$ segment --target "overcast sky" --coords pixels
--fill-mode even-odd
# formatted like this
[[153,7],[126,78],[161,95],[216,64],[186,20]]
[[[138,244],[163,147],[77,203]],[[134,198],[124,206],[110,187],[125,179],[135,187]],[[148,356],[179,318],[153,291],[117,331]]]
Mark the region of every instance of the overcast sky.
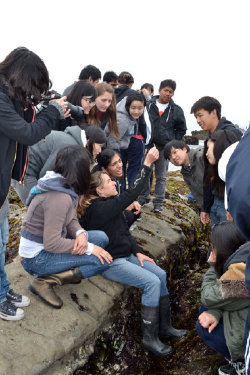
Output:
[[222,115],[245,130],[250,119],[249,93],[250,89],[249,58],[249,13],[247,0],[212,0],[208,1],[198,0],[162,0],[158,1],[140,0],[103,0],[39,1],[14,0],[8,2],[4,1],[1,7],[0,40],[0,61],[2,61],[10,51],[19,46],[25,46],[39,55],[44,61],[49,71],[55,91],[61,92],[77,78],[82,68],[90,63],[97,66],[103,74],[108,70],[113,70],[118,74],[124,70],[131,72],[135,80],[133,88],[138,89],[145,81],[153,84],[157,93],[160,82],[169,78],[175,80],[178,85],[173,100],[183,108],[188,126],[188,135],[193,130],[200,129],[190,109],[194,102],[204,95],[216,97],[222,103]]

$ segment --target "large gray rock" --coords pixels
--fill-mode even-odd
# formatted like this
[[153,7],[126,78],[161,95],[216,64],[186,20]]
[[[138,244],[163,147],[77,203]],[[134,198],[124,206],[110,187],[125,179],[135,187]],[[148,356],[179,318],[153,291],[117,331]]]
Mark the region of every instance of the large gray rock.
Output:
[[[57,287],[56,292],[64,302],[62,309],[58,310],[45,305],[41,300],[30,292],[27,287],[32,277],[24,271],[17,258],[15,261],[6,267],[9,280],[11,281],[13,289],[17,292],[25,294],[31,299],[31,305],[25,308],[25,316],[23,320],[16,322],[8,322],[0,319],[0,375],[71,375],[77,367],[87,362],[89,356],[92,352],[96,334],[109,324],[112,317],[116,314],[115,299],[125,298],[127,293],[131,293],[133,289],[105,279],[99,276],[84,280],[80,284]],[[166,255],[171,250],[172,246],[193,240],[184,235],[183,227],[193,227],[198,218],[194,211],[184,204],[178,204],[179,210],[183,210],[181,216],[176,212],[176,204],[166,200],[164,210],[161,215],[154,215],[151,206],[143,208],[142,218],[132,233],[139,245],[156,259]]]

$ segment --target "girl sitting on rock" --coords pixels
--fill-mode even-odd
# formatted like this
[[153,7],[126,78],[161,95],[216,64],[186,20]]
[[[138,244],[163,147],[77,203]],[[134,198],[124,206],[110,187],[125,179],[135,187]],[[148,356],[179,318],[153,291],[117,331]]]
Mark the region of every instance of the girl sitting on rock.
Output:
[[[47,172],[45,176],[39,180],[37,186],[32,189],[27,200],[28,210],[22,225],[19,252],[22,265],[27,272],[36,277],[30,284],[29,289],[46,303],[55,308],[61,308],[63,303],[53,290],[53,286],[74,283],[80,283],[82,278],[88,278],[106,270],[112,258],[108,252],[103,249],[108,244],[108,239],[104,232],[96,231],[87,233],[79,224],[76,213],[79,196],[87,193],[91,177],[90,170],[90,165],[92,161],[91,155],[87,149],[77,145],[63,147],[58,153],[53,171]],[[66,239],[67,234],[71,237]]]
[[246,261],[250,251],[250,243],[246,241],[237,227],[234,222],[224,221],[213,226],[210,238],[212,249],[208,260],[210,267],[204,277],[201,290],[201,300],[203,305],[200,308],[200,314],[196,326],[199,335],[204,342],[213,349],[221,354],[228,360],[229,364],[225,366],[221,366],[219,370],[219,375],[228,374],[245,374],[244,355],[244,338],[245,326],[250,299],[245,286],[245,279]]
[[146,350],[160,356],[168,356],[172,354],[173,350],[171,346],[164,345],[162,342],[171,337],[179,337],[185,334],[186,330],[177,330],[173,328],[171,323],[170,300],[166,282],[166,272],[156,265],[154,260],[143,254],[131,235],[123,212],[135,199],[139,194],[150,173],[150,165],[159,158],[159,153],[156,148],[152,148],[147,155],[141,170],[136,179],[133,186],[128,190],[118,195],[115,183],[105,171],[97,172],[92,175],[92,180],[90,190],[90,200],[83,196],[79,202],[79,212],[85,214],[80,218],[80,223],[89,230],[97,229],[102,230],[109,236],[109,244],[107,248],[114,260],[102,275],[106,278],[128,285],[143,289],[141,310],[143,337],[143,345]]

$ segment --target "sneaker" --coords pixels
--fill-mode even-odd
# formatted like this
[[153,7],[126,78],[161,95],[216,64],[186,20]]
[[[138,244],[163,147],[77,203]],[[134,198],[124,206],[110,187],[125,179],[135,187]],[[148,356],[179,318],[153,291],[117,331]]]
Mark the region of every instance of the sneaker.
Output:
[[21,309],[15,306],[11,303],[8,301],[4,301],[6,302],[0,303],[0,318],[5,319],[3,320],[16,321],[21,320],[24,316],[24,311]]
[[141,206],[142,207],[149,205],[151,202],[151,200],[150,199],[144,200],[142,200],[138,199],[138,202]]
[[229,374],[232,375],[246,375],[245,363],[241,362],[236,362],[232,363],[233,368]]
[[218,373],[220,375],[228,375],[232,372],[229,371],[234,370],[231,363],[227,363],[229,364],[224,365],[220,367],[219,366]]
[[6,297],[7,297],[7,301],[11,303],[17,307],[24,307],[29,305],[30,303],[30,299],[28,297],[24,296],[21,295],[14,292],[13,289],[10,289]]
[[154,209],[154,213],[159,214],[162,212],[163,208],[162,206],[155,206]]

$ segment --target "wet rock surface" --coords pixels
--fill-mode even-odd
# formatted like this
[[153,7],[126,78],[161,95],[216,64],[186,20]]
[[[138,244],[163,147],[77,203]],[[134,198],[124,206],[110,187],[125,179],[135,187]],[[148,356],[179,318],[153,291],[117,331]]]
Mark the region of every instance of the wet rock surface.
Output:
[[[12,323],[0,321],[0,345],[6,347],[7,355],[0,355],[0,374],[44,374],[48,375],[117,374],[125,375],[132,374],[175,374],[184,375],[189,374],[210,375],[217,374],[217,367],[224,363],[224,359],[206,346],[197,336],[195,328],[200,300],[200,289],[202,276],[206,269],[206,254],[208,247],[208,229],[201,226],[195,204],[188,204],[180,199],[178,194],[185,194],[188,190],[179,172],[168,172],[166,198],[162,215],[154,215],[151,206],[144,207],[141,220],[133,231],[133,235],[141,248],[155,259],[158,264],[168,272],[168,286],[171,296],[173,325],[177,328],[185,328],[189,330],[188,335],[180,339],[167,341],[175,350],[173,356],[166,358],[157,357],[144,351],[141,345],[140,302],[141,292],[134,288],[130,288],[105,280],[100,276],[86,280],[79,285],[64,286],[55,290],[64,301],[63,309],[56,311],[45,305],[27,290],[28,279],[33,279],[21,267],[15,258],[19,239],[20,221],[26,210],[14,196],[12,204],[18,205],[12,212],[10,220],[10,241],[7,253],[7,263],[11,263],[7,270],[14,287],[17,291],[26,293],[31,299],[31,305],[27,308],[27,313],[22,321]],[[17,369],[18,358],[13,358],[9,344],[11,339],[12,349],[18,351],[20,337],[22,337],[21,363]]]

